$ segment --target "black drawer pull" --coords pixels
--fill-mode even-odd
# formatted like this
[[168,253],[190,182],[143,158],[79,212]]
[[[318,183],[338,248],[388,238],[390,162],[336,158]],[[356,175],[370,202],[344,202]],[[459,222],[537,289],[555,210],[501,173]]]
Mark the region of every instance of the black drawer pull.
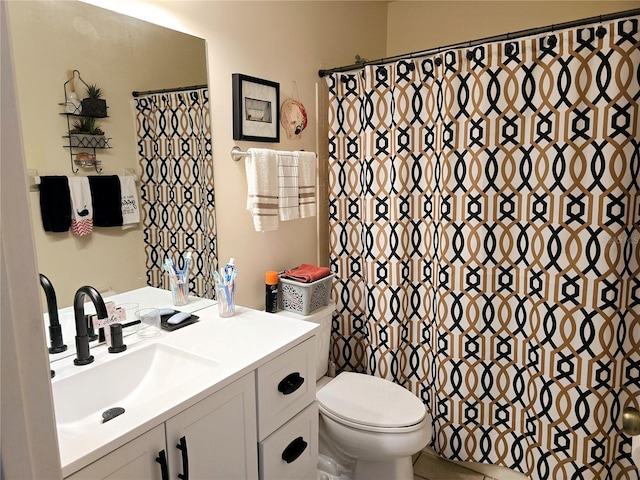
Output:
[[180,438],[180,442],[175,446],[181,451],[182,457],[182,463],[183,473],[176,476],[182,480],[189,480],[189,465],[187,444],[185,436]]
[[168,467],[165,450],[164,449],[159,452],[158,453],[158,457],[155,459],[158,464],[159,462],[161,469],[161,476],[162,480],[169,480]]
[[304,438],[300,436],[293,440],[284,450],[282,454],[282,459],[288,463],[292,463],[294,461],[303,453],[306,448],[308,443],[302,439]]
[[305,378],[301,377],[299,372],[295,372],[288,375],[282,380],[278,383],[278,391],[284,394],[284,395],[288,395],[294,392],[304,384]]

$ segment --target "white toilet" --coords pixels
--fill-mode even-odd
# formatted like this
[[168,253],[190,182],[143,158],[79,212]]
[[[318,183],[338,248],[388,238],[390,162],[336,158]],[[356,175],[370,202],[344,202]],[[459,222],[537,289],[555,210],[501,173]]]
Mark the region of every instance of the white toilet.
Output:
[[431,424],[424,405],[414,394],[391,381],[365,374],[344,372],[333,378],[327,377],[332,315],[336,305],[331,304],[306,316],[297,315],[291,312],[281,312],[285,315],[321,324],[321,330],[318,339],[316,378],[317,398],[320,415],[319,427],[320,431],[318,473],[318,480],[413,480],[412,456],[426,446],[431,436]]

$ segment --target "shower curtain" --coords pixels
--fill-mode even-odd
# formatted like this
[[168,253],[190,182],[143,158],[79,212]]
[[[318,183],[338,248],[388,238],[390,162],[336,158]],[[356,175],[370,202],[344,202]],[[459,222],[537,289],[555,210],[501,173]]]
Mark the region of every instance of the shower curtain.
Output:
[[170,289],[169,280],[161,268],[165,257],[170,257],[181,267],[184,261],[184,253],[192,252],[189,282],[189,293],[206,298],[214,298],[215,293],[211,275],[217,268],[216,229],[208,91],[205,87],[175,92],[151,94],[134,99],[136,111],[136,125],[142,188],[141,199],[148,286]]
[[639,154],[640,36],[637,16],[549,34],[475,46],[329,76],[329,157],[331,266],[338,278],[332,294],[337,303],[331,355],[339,369],[368,372],[394,381],[415,393],[426,405],[434,428],[431,444],[437,452],[453,460],[494,463],[523,473],[533,479],[638,479],[630,457],[631,440],[621,432],[622,409],[627,406],[639,407],[640,367],[640,159]]

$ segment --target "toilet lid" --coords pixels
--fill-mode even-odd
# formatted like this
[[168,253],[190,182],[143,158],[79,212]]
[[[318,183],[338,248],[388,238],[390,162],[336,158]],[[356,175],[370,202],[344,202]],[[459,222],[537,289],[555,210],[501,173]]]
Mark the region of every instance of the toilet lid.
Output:
[[399,385],[387,380],[369,375],[350,372],[343,372],[316,393],[319,405],[336,416],[358,425],[390,428],[407,427],[421,422],[426,417],[426,409],[422,402],[412,393]]

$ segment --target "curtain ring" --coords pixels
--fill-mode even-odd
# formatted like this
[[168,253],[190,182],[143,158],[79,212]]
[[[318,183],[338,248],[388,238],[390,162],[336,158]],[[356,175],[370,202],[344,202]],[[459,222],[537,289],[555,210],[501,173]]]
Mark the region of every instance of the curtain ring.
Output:
[[600,15],[599,20],[600,24],[596,30],[596,36],[601,39],[605,37],[607,32],[607,30],[602,24],[602,15]]

